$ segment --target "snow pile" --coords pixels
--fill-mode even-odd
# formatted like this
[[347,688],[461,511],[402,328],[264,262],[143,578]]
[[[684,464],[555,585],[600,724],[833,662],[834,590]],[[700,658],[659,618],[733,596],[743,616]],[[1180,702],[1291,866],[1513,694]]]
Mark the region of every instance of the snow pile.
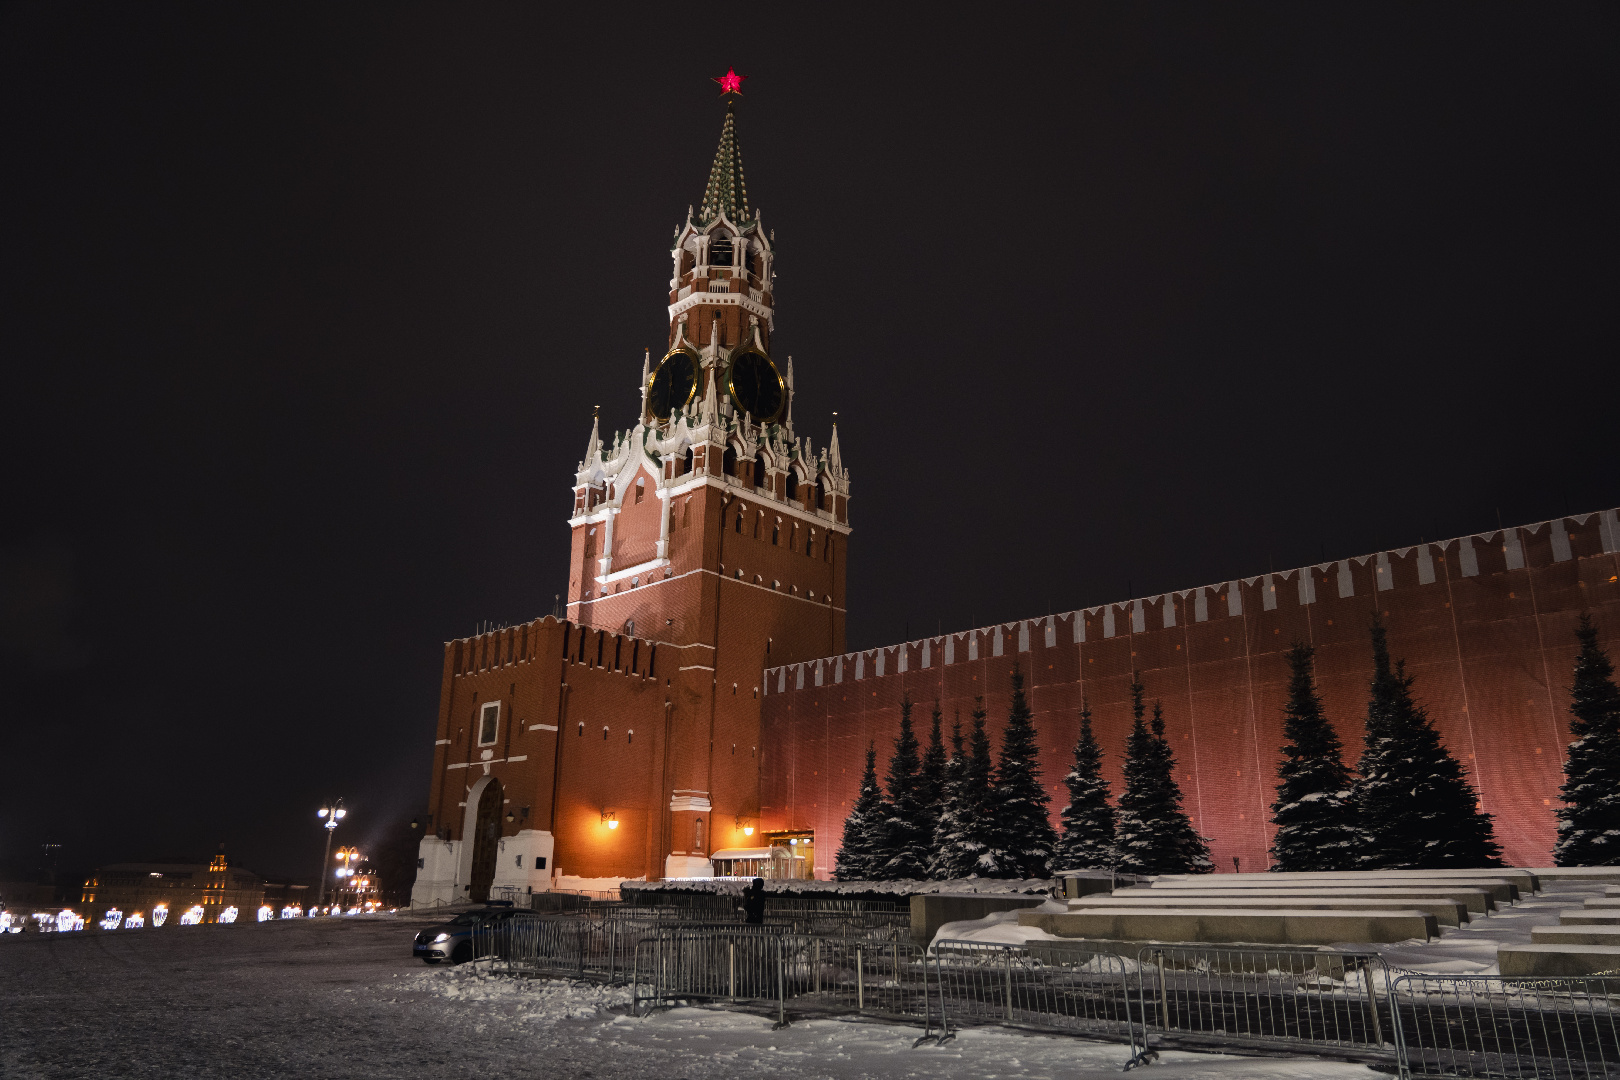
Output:
[[426,990],[451,1001],[485,1005],[503,1004],[520,1006],[524,1011],[520,1015],[525,1019],[547,1021],[571,1019],[592,1019],[631,1002],[631,993],[628,987],[614,987],[564,980],[517,978],[475,972],[470,965],[446,970],[423,972],[416,976],[414,989]]
[[991,913],[982,919],[948,922],[941,925],[929,947],[946,940],[959,941],[975,941],[1002,944],[1020,945],[1030,940],[1075,940],[1060,939],[1038,927],[1021,925],[1018,921],[1019,911],[1038,911],[1048,913],[1063,913],[1070,909],[1061,901],[1049,900],[1039,906]]

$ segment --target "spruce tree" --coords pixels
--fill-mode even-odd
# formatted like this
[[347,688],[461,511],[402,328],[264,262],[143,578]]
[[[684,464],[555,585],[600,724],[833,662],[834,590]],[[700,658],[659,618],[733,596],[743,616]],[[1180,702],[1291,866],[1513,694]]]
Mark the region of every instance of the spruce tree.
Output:
[[925,816],[929,834],[932,837],[933,825],[937,822],[942,798],[948,759],[942,736],[942,714],[939,702],[936,700],[931,719],[931,731],[928,745],[922,756],[921,769],[921,798],[927,809]]
[[938,880],[947,880],[953,877],[951,865],[945,854],[950,848],[950,837],[958,825],[960,810],[963,804],[964,779],[967,767],[964,739],[958,715],[953,722],[950,754],[945,764],[930,853],[928,877]]
[[1124,767],[1125,789],[1120,799],[1116,832],[1117,868],[1125,872],[1154,874],[1175,873],[1204,873],[1213,870],[1205,840],[1196,833],[1181,806],[1182,795],[1173,776],[1175,760],[1165,736],[1162,710],[1156,703],[1151,731],[1145,721],[1144,688],[1138,677],[1131,684],[1133,727],[1127,739]]
[[1561,795],[1564,804],[1557,812],[1559,833],[1553,857],[1557,866],[1620,866],[1620,690],[1615,685],[1613,664],[1597,640],[1597,631],[1588,614],[1582,614],[1576,635],[1580,644],[1570,689],[1571,734],[1576,738],[1569,746]]
[[1361,835],[1360,869],[1422,869],[1492,867],[1501,865],[1501,850],[1494,840],[1491,816],[1478,809],[1478,799],[1460,764],[1445,748],[1422,707],[1410,695],[1414,679],[1404,673],[1404,661],[1391,664],[1385,630],[1376,616],[1371,629],[1374,665],[1360,783],[1355,786],[1353,800]]
[[990,743],[986,730],[986,712],[981,698],[976,700],[972,716],[972,728],[955,787],[947,795],[936,838],[932,877],[943,880],[994,874],[995,864],[986,860],[991,787],[992,761]]
[[861,786],[857,799],[845,821],[842,844],[836,856],[833,877],[840,881],[860,881],[873,880],[878,846],[878,830],[883,821],[883,793],[878,784],[875,769],[875,744],[869,744]]
[[1057,840],[1048,811],[1050,797],[1041,785],[1036,732],[1024,692],[1024,676],[1016,666],[1011,674],[1012,698],[996,771],[991,802],[991,838],[988,855],[995,865],[994,876],[1016,878],[1047,877]]
[[1083,700],[1081,712],[1081,733],[1074,749],[1074,765],[1064,779],[1070,795],[1069,805],[1061,813],[1063,830],[1053,862],[1053,870],[1084,869],[1110,869],[1115,863],[1115,810],[1109,802],[1109,787],[1101,772],[1102,751],[1094,736],[1089,704]]
[[900,733],[896,740],[885,780],[888,796],[885,806],[886,818],[879,833],[884,860],[877,874],[885,880],[921,879],[926,875],[932,836],[931,807],[925,800],[918,743],[911,722],[912,702],[906,697],[902,699]]
[[1350,799],[1353,780],[1342,760],[1342,743],[1324,714],[1314,683],[1313,647],[1297,642],[1287,655],[1292,674],[1285,713],[1283,759],[1278,768],[1279,785],[1272,809],[1276,831],[1271,850],[1274,872],[1352,870],[1360,847]]

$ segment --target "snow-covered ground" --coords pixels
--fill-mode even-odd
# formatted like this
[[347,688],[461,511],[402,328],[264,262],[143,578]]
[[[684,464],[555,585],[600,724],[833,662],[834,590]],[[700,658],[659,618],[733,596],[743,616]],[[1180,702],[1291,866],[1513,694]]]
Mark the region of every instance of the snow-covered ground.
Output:
[[[627,991],[559,981],[484,977],[466,968],[428,968],[409,958],[409,935],[434,920],[387,916],[16,937],[0,940],[0,1077],[63,1080],[110,1077],[331,1078],[550,1077],[678,1080],[684,1077],[926,1077],[932,1080],[1064,1077],[1117,1072],[1127,1053],[1122,1045],[981,1028],[967,1030],[944,1046],[912,1047],[919,1028],[816,1018],[775,1032],[765,1017],[690,1007],[637,1018],[624,1014]],[[1372,1078],[1366,1067],[1306,1058],[1265,1059],[1166,1051],[1151,1071],[1154,1077]]]
[[[1566,908],[1580,908],[1588,897],[1603,897],[1605,885],[1548,882],[1541,893],[1524,897],[1518,902],[1456,928],[1444,928],[1436,940],[1373,945],[1349,942],[1337,943],[1338,947],[1359,950],[1373,949],[1382,955],[1392,971],[1406,970],[1445,974],[1498,974],[1497,946],[1530,942],[1532,927],[1558,925],[1560,912]],[[974,940],[1016,944],[1032,940],[1064,940],[1037,928],[1018,925],[1016,911],[994,913],[984,919],[946,923],[937,931],[935,940]],[[1039,910],[1057,912],[1068,910],[1061,902],[1049,901]]]

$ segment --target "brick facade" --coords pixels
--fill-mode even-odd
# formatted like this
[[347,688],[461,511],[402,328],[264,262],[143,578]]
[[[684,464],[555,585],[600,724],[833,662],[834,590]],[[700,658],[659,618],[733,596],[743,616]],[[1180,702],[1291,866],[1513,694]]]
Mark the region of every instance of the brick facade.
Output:
[[766,669],[762,811],[767,827],[816,830],[818,876],[830,870],[845,815],[856,796],[865,747],[873,739],[884,755],[897,732],[900,700],[908,693],[925,717],[938,700],[947,726],[982,694],[996,739],[1008,710],[1012,667],[1025,671],[1042,746],[1042,779],[1052,794],[1054,823],[1068,796],[1061,781],[1071,764],[1082,700],[1089,701],[1109,780],[1119,793],[1124,742],[1131,723],[1128,689],[1133,670],[1140,672],[1149,697],[1162,702],[1188,812],[1211,845],[1218,870],[1266,867],[1288,671],[1283,653],[1297,640],[1315,645],[1320,695],[1353,763],[1359,752],[1372,666],[1367,626],[1375,609],[1387,625],[1392,656],[1405,659],[1420,699],[1452,753],[1465,764],[1510,864],[1549,865],[1567,735],[1567,691],[1576,645],[1573,631],[1580,612],[1591,612],[1612,655],[1620,629],[1620,517],[1609,510],[860,652]]

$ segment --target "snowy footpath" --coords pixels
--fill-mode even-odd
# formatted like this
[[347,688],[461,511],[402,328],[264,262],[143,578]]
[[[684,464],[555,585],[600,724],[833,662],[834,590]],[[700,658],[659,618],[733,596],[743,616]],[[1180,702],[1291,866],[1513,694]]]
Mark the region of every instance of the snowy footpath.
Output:
[[[682,1008],[637,1018],[626,1015],[627,990],[561,981],[482,976],[465,968],[429,968],[409,958],[410,937],[426,920],[379,917],[14,937],[0,940],[0,1076],[7,1080],[106,1077],[328,1078],[555,1077],[577,1080],[616,1078],[828,1077],[924,1077],[934,1080],[1067,1077],[1118,1072],[1128,1052],[1122,1045],[983,1028],[966,1030],[946,1045],[912,1048],[919,1028],[815,1018],[775,1032],[766,1018],[714,1009]],[[1366,1067],[1307,1058],[1262,1058],[1167,1052],[1145,1074],[1162,1078],[1370,1078]]]

